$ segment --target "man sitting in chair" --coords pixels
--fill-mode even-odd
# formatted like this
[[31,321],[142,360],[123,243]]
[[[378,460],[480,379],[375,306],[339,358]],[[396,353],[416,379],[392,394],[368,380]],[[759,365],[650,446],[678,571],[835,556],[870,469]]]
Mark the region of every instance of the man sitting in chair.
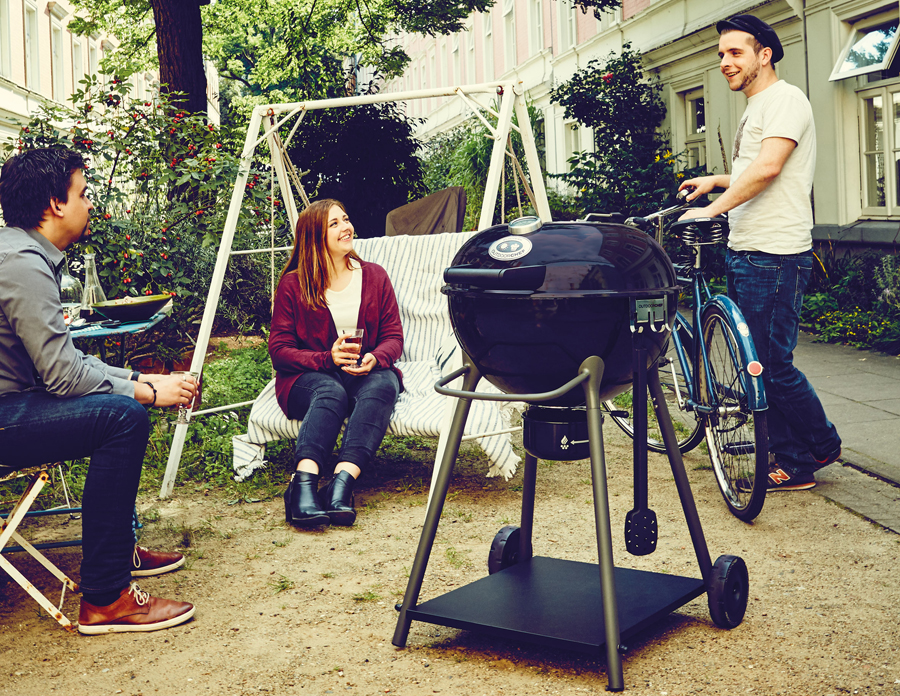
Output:
[[132,582],[132,576],[153,575],[180,567],[185,562],[181,554],[155,553],[135,545],[131,522],[150,427],[146,406],[168,406],[191,403],[196,387],[177,376],[143,375],[109,365],[76,349],[64,321],[58,286],[64,259],[63,251],[88,231],[91,205],[83,172],[84,162],[79,154],[63,149],[41,149],[21,153],[9,159],[0,170],[0,204],[7,227],[0,229],[0,465],[15,469],[63,460],[91,457],[82,499],[83,545],[79,631],[85,634],[157,630],[185,622],[194,614],[193,604],[152,597]]

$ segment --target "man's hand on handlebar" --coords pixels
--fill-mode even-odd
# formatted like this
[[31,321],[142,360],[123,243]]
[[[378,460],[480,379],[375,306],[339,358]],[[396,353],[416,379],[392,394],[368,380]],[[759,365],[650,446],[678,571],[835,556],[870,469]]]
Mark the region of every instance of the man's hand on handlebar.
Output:
[[692,201],[701,196],[712,192],[717,186],[717,177],[714,175],[689,179],[683,182],[679,187],[679,192],[688,191],[686,201]]
[[[722,190],[724,183],[720,177],[716,175],[711,175],[686,180],[679,186],[679,192],[688,192],[685,199],[690,202],[717,189]],[[694,208],[687,209],[679,218],[679,221],[690,219],[708,217],[713,217],[717,214],[709,210],[710,206]]]
[[679,221],[697,218],[708,218],[713,216],[708,212],[706,207],[701,208],[689,208],[677,219]]

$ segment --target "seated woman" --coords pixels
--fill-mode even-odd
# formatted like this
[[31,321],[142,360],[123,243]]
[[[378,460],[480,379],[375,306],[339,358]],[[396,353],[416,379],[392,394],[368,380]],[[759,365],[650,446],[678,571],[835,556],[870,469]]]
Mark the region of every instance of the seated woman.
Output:
[[[274,303],[269,350],[276,373],[276,398],[286,416],[303,421],[295,447],[296,469],[285,495],[286,521],[298,528],[330,524],[349,526],[356,520],[352,494],[355,480],[370,462],[386,431],[395,402],[402,387],[402,374],[393,364],[400,356],[404,338],[398,308],[391,282],[382,266],[362,261],[353,250],[354,229],[342,203],[329,199],[317,201],[299,215],[292,254],[282,273]],[[317,485],[322,467],[328,464],[343,422],[349,415],[333,479],[319,494]],[[360,346],[346,341],[357,327],[364,330]]]

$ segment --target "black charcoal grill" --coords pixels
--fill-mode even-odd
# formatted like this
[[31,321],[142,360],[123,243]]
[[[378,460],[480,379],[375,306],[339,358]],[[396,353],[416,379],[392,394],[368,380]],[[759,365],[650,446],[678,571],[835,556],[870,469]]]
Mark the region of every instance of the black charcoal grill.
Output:
[[[467,240],[444,275],[451,319],[465,358],[463,367],[436,383],[436,391],[458,399],[444,449],[440,451],[427,514],[393,639],[394,646],[405,647],[412,620],[465,629],[599,655],[605,646],[609,690],[623,690],[622,641],[707,591],[712,618],[719,626],[732,627],[741,622],[747,600],[747,574],[742,559],[723,555],[712,565],[660,384],[657,366],[674,320],[678,290],[673,266],[661,247],[643,232],[613,223],[542,223],[536,218],[525,218],[490,228]],[[529,402],[523,420],[525,449],[520,526],[504,526],[492,540],[486,577],[418,605],[418,600],[472,399]],[[626,550],[637,556],[656,550],[656,515],[647,507],[647,391],[660,407],[655,410],[703,579],[614,567],[602,435],[602,401],[633,388],[635,507],[625,519]],[[534,556],[532,544],[538,458],[565,460],[590,458],[599,565]],[[487,394],[475,391],[482,376],[505,393]],[[461,390],[446,386],[463,376]]]
[[[632,386],[632,328],[637,310],[653,303],[656,321],[646,340],[648,362],[657,360],[664,347],[674,319],[678,289],[674,268],[663,250],[649,235],[623,225],[580,222],[540,223],[535,217],[490,228],[465,243],[444,275],[446,283],[442,291],[448,296],[451,319],[460,344],[486,379],[510,395],[552,391],[570,380],[586,357],[596,355],[605,361],[600,398],[606,400]],[[584,403],[583,391],[574,389],[551,403],[558,405]]]

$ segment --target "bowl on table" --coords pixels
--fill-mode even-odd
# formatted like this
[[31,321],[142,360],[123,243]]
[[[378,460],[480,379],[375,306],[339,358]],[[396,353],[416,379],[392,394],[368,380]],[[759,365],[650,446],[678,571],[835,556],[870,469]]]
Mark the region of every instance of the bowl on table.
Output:
[[92,304],[95,311],[107,319],[116,320],[123,322],[148,320],[160,311],[173,298],[167,294],[138,297],[129,297]]

